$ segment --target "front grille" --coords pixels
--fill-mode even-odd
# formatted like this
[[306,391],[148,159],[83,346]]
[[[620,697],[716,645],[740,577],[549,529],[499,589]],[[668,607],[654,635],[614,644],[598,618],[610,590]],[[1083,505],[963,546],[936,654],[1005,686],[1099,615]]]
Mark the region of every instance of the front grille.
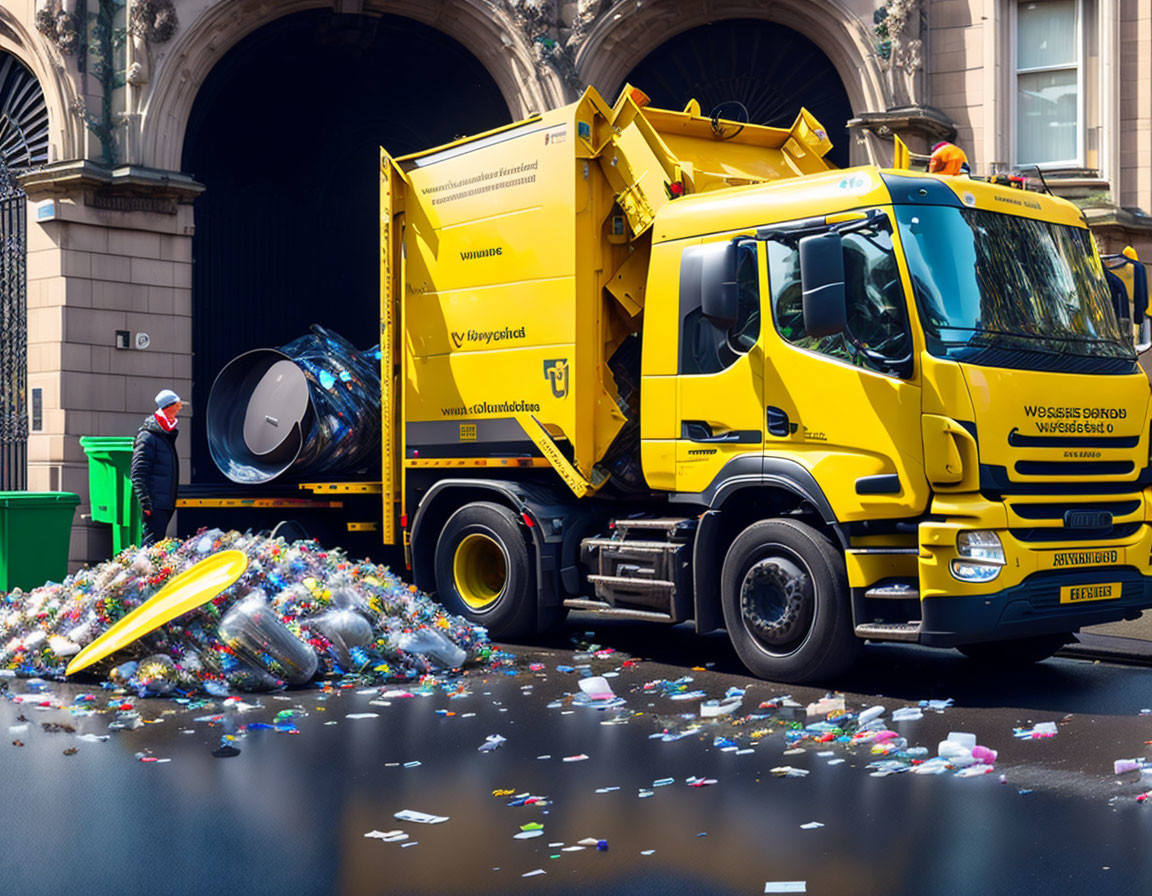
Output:
[[1014,470],[1021,475],[1034,476],[1115,476],[1130,474],[1136,468],[1132,461],[1017,461]]
[[1100,529],[1067,529],[1059,526],[1047,527],[1019,528],[1009,529],[1010,533],[1017,539],[1024,542],[1043,542],[1062,543],[1122,539],[1135,534],[1143,523],[1138,521],[1111,526]]
[[1066,511],[1070,510],[1081,511],[1101,511],[1110,513],[1114,517],[1122,517],[1135,512],[1141,507],[1141,501],[1135,500],[1082,503],[1010,503],[1010,508],[1019,518],[1031,520],[1057,520],[1062,522]]
[[1008,434],[1008,444],[1013,447],[1054,448],[1115,448],[1119,449],[1134,448],[1139,444],[1140,436],[1031,436],[1022,434],[1015,428]]

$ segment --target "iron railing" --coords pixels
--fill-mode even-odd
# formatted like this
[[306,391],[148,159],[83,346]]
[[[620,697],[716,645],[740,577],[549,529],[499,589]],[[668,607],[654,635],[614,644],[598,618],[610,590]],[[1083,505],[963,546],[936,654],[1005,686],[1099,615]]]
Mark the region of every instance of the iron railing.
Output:
[[7,171],[0,161],[0,491],[25,490],[26,484],[28,425],[27,350],[26,204],[25,193],[13,187]]

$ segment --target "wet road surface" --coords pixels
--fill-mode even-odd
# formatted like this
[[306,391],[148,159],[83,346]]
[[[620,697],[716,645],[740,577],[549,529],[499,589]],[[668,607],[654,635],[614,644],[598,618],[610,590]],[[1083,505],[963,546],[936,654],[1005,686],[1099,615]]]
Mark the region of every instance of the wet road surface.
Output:
[[[911,745],[935,746],[951,731],[973,732],[979,742],[1000,752],[994,773],[973,777],[870,774],[869,747],[804,743],[786,756],[785,727],[758,708],[762,701],[785,693],[806,704],[826,690],[758,682],[744,673],[723,637],[698,638],[685,630],[579,619],[545,645],[507,647],[516,659],[501,671],[477,670],[447,686],[302,690],[243,697],[259,707],[243,712],[156,699],[132,700],[147,725],[109,733],[111,692],[92,684],[55,684],[19,703],[29,683],[11,679],[0,710],[5,831],[4,893],[157,893],[750,894],[788,881],[810,893],[947,894],[1066,892],[1148,893],[1152,887],[1152,806],[1135,801],[1152,779],[1113,775],[1113,760],[1151,754],[1152,670],[1056,658],[1018,674],[984,672],[954,652],[871,646],[851,676],[832,683],[854,711],[877,703],[891,710],[929,699],[954,699],[953,707],[893,726]],[[657,683],[685,677],[708,698],[721,698],[729,687],[747,688],[741,708],[730,719],[700,720],[700,699],[673,701]],[[584,670],[607,678],[624,706],[603,710],[571,704]],[[1012,729],[1056,721],[1056,737],[1018,740]],[[96,715],[74,716],[66,708],[82,693],[95,694]],[[398,820],[393,815],[405,809],[448,818],[437,825]],[[805,777],[777,777],[771,770],[785,765],[810,772]],[[215,758],[225,735],[240,755]],[[395,843],[365,835],[395,831],[408,835]],[[497,749],[480,752],[490,734],[507,738]],[[587,837],[607,845],[571,850]]]

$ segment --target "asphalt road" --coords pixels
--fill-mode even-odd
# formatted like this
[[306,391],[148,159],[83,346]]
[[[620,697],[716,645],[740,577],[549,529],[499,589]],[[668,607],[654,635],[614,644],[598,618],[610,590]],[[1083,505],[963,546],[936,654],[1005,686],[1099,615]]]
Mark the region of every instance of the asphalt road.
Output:
[[[869,746],[785,742],[788,727],[759,706],[784,693],[805,704],[824,695],[824,688],[781,687],[747,677],[723,637],[698,638],[686,630],[578,619],[546,645],[507,646],[514,659],[429,689],[348,687],[246,696],[248,711],[160,699],[132,700],[144,723],[134,730],[109,731],[114,694],[94,684],[50,683],[25,699],[30,683],[12,679],[0,708],[5,831],[4,893],[398,893],[748,894],[787,884],[808,893],[947,894],[1069,892],[1148,893],[1152,887],[1152,806],[1136,801],[1152,779],[1113,774],[1113,760],[1152,754],[1152,669],[1059,657],[1012,676],[977,667],[955,652],[872,645],[850,677],[833,683],[853,712],[877,704],[891,711],[926,700],[953,699],[951,707],[890,727],[935,755],[937,742],[956,730],[999,752],[994,772],[978,777],[871,774]],[[623,704],[610,710],[573,705],[579,677],[603,673]],[[746,688],[741,706],[730,718],[700,719],[701,700]],[[1014,728],[1055,721],[1055,737],[1024,740],[1013,737]],[[448,819],[432,825],[394,817],[405,809]],[[704,692],[702,697],[673,701],[671,682],[685,678],[678,690]],[[772,774],[784,765],[809,773],[796,778]],[[212,755],[224,743],[240,752],[226,759]],[[479,750],[495,734],[507,739],[494,750]],[[394,842],[365,834],[406,834]]]

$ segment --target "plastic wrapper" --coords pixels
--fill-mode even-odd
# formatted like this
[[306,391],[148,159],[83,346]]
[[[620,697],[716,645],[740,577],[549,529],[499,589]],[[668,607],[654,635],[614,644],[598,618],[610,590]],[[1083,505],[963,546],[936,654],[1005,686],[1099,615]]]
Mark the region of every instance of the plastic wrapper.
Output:
[[322,471],[328,475],[365,471],[379,464],[380,424],[379,346],[360,351],[338,335],[314,324],[311,333],[277,349],[258,349],[235,358],[218,374],[210,393],[206,415],[210,453],[219,470],[232,481],[250,484],[268,482],[284,474],[299,477]]
[[[332,610],[313,618],[308,626],[329,641],[333,656],[340,667],[345,671],[352,671],[362,665],[353,658],[352,651],[356,649],[364,651],[372,645],[374,640],[372,626],[366,618],[354,609],[345,608]],[[337,593],[333,593],[334,605]]]
[[466,651],[454,644],[440,632],[430,628],[421,628],[415,631],[402,633],[396,640],[398,648],[405,652],[424,656],[445,668],[451,669],[462,667],[467,657]]

